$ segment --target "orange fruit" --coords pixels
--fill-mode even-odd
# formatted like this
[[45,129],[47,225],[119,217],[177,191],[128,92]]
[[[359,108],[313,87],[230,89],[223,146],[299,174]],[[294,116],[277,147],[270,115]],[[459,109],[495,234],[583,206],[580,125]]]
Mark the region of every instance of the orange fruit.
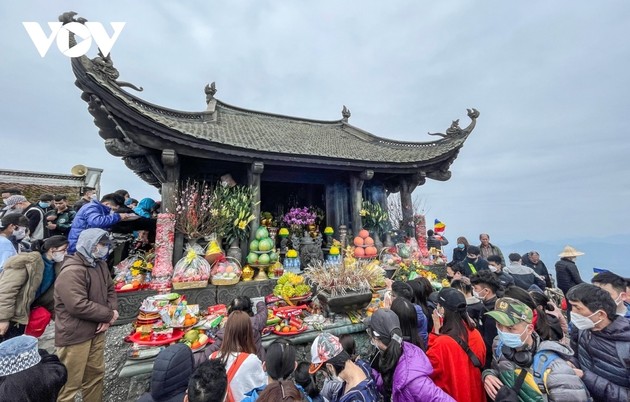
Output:
[[194,341],[196,342],[193,342],[191,346],[193,348],[191,349],[196,349],[202,346],[200,342],[198,341]]
[[365,255],[368,256],[376,256],[377,252],[377,250],[374,246],[370,246],[365,249]]
[[364,241],[364,245],[369,246],[370,246],[374,245],[374,241],[372,237],[367,237]]
[[364,249],[360,247],[356,247],[354,250],[354,256],[357,257],[364,257],[365,255],[365,251]]
[[364,239],[368,237],[369,237],[369,232],[367,230],[363,229],[359,231],[359,236]]
[[295,332],[297,331],[297,327],[293,326],[290,327],[290,332]]
[[282,328],[281,332],[287,333],[285,332],[290,332],[290,328],[287,326],[286,326]]
[[354,245],[357,246],[362,246],[364,243],[364,241],[362,237],[355,237],[354,240]]

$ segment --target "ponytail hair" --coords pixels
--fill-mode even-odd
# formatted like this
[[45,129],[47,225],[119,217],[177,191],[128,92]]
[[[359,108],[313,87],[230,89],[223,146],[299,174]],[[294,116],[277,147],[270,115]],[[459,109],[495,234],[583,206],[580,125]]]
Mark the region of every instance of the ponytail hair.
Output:
[[41,253],[45,253],[52,248],[57,248],[69,244],[68,239],[64,236],[60,235],[56,235],[48,238],[44,240],[36,240],[32,241],[31,246],[31,251],[38,251]]
[[273,342],[268,348],[266,354],[265,362],[267,373],[272,379],[277,381],[281,380],[285,380],[291,376],[295,369],[296,357],[296,348],[286,340],[280,339]]
[[[389,336],[382,336],[378,339],[382,341],[387,347],[385,351],[381,351],[379,361],[379,366],[383,381],[383,390],[384,400],[391,400],[394,373],[403,351],[402,338],[402,332],[399,328],[395,328],[390,332]],[[401,339],[399,341],[395,339]]]

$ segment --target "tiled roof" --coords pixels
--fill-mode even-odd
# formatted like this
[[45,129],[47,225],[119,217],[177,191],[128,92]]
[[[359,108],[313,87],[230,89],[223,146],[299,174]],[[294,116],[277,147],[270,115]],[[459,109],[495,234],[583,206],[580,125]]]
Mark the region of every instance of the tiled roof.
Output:
[[69,202],[74,202],[80,198],[80,194],[83,184],[83,178],[69,175],[7,170],[0,170],[0,189],[14,188],[19,189],[26,198],[32,202],[37,202],[42,194],[66,195]]
[[474,121],[469,128],[432,142],[406,142],[391,140],[379,137],[355,127],[343,120],[331,121],[312,120],[253,111],[231,106],[217,100],[214,113],[208,112],[186,112],[173,110],[154,105],[124,91],[117,85],[96,70],[92,61],[86,57],[73,60],[77,78],[83,79],[87,77],[98,85],[100,91],[105,91],[117,99],[118,105],[113,107],[109,101],[110,110],[123,105],[134,114],[151,120],[169,131],[183,135],[193,140],[203,143],[210,143],[218,153],[221,149],[236,148],[252,152],[273,153],[297,157],[304,156],[351,162],[368,162],[402,164],[424,164],[449,158],[461,147],[474,126]]

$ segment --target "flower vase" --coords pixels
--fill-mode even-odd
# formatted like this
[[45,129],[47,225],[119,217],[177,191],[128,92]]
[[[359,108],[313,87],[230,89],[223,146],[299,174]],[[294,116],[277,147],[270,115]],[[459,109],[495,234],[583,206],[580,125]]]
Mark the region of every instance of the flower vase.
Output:
[[242,251],[240,245],[240,240],[237,238],[230,242],[230,245],[227,252],[227,256],[230,257],[235,258],[240,263],[242,260]]

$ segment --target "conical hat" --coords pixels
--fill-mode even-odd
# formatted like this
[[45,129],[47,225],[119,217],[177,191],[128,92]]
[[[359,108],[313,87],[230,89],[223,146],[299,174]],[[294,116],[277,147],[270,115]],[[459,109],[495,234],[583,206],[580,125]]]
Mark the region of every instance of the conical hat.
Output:
[[576,250],[576,249],[572,247],[567,245],[559,255],[559,257],[575,257],[584,255],[584,253]]

